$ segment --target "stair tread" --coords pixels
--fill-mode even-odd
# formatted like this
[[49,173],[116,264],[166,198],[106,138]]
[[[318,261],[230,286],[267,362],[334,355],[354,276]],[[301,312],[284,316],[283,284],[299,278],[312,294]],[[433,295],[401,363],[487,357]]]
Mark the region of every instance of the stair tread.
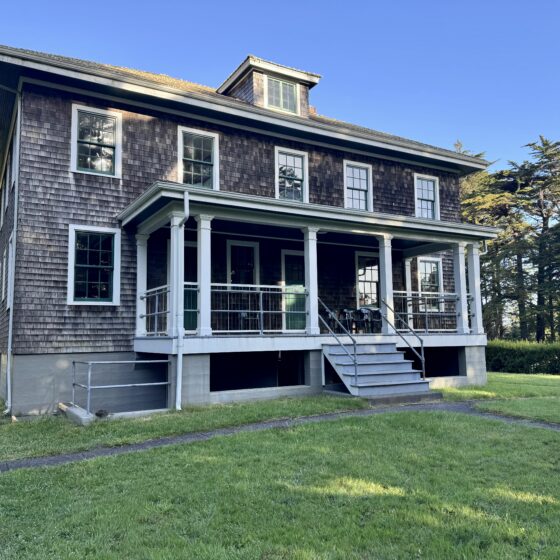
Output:
[[[360,372],[358,369],[358,376],[386,375],[408,375],[417,373],[418,374],[422,374],[421,370],[394,371],[394,370],[377,371],[369,372]],[[355,375],[354,372],[341,372],[341,374],[348,377],[352,377]]]
[[[361,351],[357,350],[355,354],[362,355],[386,355],[403,354],[406,352],[397,350],[393,351]],[[342,355],[347,356],[347,353],[343,351],[338,351],[336,352],[329,352],[330,355],[334,356],[338,355]],[[353,355],[353,350],[349,347],[349,352]]]
[[393,386],[404,385],[423,384],[427,384],[429,387],[429,381],[420,379],[421,380],[413,380],[393,382],[373,383],[351,383],[351,386],[359,388],[364,387],[380,387]]
[[[370,365],[393,364],[412,363],[415,361],[411,360],[403,359],[404,360],[392,361],[374,361],[370,362],[364,361],[359,362],[358,365]],[[349,363],[341,363],[336,361],[334,362],[338,365],[353,365],[353,361],[351,359]]]

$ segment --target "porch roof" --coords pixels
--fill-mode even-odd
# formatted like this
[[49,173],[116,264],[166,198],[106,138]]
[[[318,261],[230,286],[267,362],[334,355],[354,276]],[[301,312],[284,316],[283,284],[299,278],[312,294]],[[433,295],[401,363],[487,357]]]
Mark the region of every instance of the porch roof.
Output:
[[417,239],[437,243],[456,241],[481,241],[495,238],[498,232],[497,228],[458,222],[437,221],[408,216],[395,215],[376,212],[367,212],[315,204],[275,199],[266,197],[191,187],[179,183],[157,181],[117,216],[123,227],[132,229],[139,228],[148,220],[152,221],[160,214],[163,220],[172,210],[183,211],[185,200],[190,205],[190,214],[209,214],[218,218],[234,221],[242,221],[299,228],[314,227],[325,230],[368,235],[389,234],[399,238]]

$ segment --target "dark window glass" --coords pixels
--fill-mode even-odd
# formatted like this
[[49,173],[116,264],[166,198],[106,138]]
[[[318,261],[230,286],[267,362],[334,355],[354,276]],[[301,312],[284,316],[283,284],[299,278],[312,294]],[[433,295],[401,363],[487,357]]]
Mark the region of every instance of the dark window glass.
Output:
[[346,165],[346,179],[347,207],[349,208],[363,210],[368,210],[368,191],[369,187],[368,182],[368,172],[366,168],[352,165]]
[[304,157],[289,153],[279,152],[278,157],[278,170],[279,198],[298,201],[303,201],[304,169]]
[[436,185],[434,180],[419,178],[417,181],[417,199],[416,203],[417,211],[417,216],[424,218],[432,219],[436,219]]
[[76,232],[75,251],[74,294],[74,300],[93,301],[112,301],[112,296],[114,265],[114,234],[91,232]]
[[78,111],[78,135],[77,158],[77,167],[79,170],[90,171],[111,175],[115,175],[115,161],[117,121],[116,117],[85,112],[86,111]]
[[213,188],[214,160],[214,138],[187,132],[183,132],[183,183],[190,185],[209,188]]
[[232,244],[230,247],[230,259],[231,275],[230,282],[233,284],[255,284],[256,279],[255,258],[255,249],[253,246],[237,245]]

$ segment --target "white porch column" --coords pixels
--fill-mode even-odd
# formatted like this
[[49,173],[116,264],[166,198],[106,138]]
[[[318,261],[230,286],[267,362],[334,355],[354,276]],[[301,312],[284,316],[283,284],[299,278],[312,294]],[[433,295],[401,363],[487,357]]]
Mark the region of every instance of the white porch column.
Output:
[[470,332],[469,325],[466,278],[465,263],[465,251],[466,243],[459,242],[453,245],[453,261],[455,288],[458,300],[456,305],[457,319],[457,333],[464,334]]
[[136,293],[137,297],[136,312],[136,337],[146,336],[146,301],[143,297],[147,289],[147,242],[150,235],[144,234],[136,234],[136,241],[137,264],[136,271]]
[[381,301],[380,306],[388,320],[383,320],[382,329],[382,334],[394,334],[394,329],[389,323],[394,324],[395,320],[394,315],[394,302],[393,289],[392,266],[392,235],[386,234],[377,236],[379,244],[379,258],[380,262],[379,269],[379,276]]
[[479,243],[475,242],[467,245],[468,279],[470,295],[471,295],[471,313],[472,315],[471,330],[474,334],[483,334],[484,331],[483,322],[480,282],[480,268]]
[[198,319],[198,336],[212,336],[211,319],[211,222],[214,216],[202,215],[195,216],[197,223],[197,256],[199,296],[198,306],[199,310]]
[[184,228],[184,214],[177,212],[172,212],[170,222],[171,229],[170,242],[170,303],[171,303],[169,316],[171,324],[168,328],[168,333],[180,339],[184,336]]
[[412,302],[412,272],[411,268],[412,258],[405,258],[404,260],[405,282],[405,286],[407,298],[407,313],[408,311],[407,321],[410,328],[413,329],[414,327],[413,305]]
[[307,320],[307,334],[312,335],[320,334],[318,312],[319,314],[318,303],[318,284],[317,261],[317,233],[319,228],[311,227],[307,227],[303,229],[304,237],[305,284],[308,294],[306,302]]

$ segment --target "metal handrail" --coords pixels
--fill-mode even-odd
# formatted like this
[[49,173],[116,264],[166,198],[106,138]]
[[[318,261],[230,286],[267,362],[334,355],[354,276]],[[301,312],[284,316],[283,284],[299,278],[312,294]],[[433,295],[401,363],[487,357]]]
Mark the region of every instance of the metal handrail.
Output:
[[387,314],[380,310],[381,316],[387,323],[400,337],[415,354],[420,359],[422,367],[422,379],[425,379],[425,366],[424,345],[424,341],[408,323],[401,318],[389,304],[382,298],[382,302],[386,309],[390,310],[398,320],[402,322],[405,327],[411,334],[417,338],[420,343],[421,349],[421,353],[419,353],[401,333],[393,323],[388,319]]
[[326,305],[318,296],[318,301],[328,313],[330,317],[332,317],[345,334],[349,337],[353,345],[353,357],[346,347],[341,341],[335,332],[331,328],[322,316],[318,314],[319,318],[329,332],[346,353],[352,361],[354,366],[354,382],[356,386],[358,383],[358,373],[357,350],[357,344],[356,340],[336,316]]
[[[93,366],[98,365],[133,364],[158,364],[165,363],[169,364],[170,360],[121,360],[113,361],[109,360],[105,361],[80,361],[76,360],[72,362],[73,377],[72,388],[72,405],[77,407],[75,400],[75,394],[76,386],[85,389],[87,393],[86,400],[86,411],[90,415],[91,403],[91,390],[138,387],[170,385],[170,381],[160,382],[134,383],[124,384],[98,385],[91,385],[91,379],[93,371]],[[87,365],[87,384],[76,382],[76,364]]]

